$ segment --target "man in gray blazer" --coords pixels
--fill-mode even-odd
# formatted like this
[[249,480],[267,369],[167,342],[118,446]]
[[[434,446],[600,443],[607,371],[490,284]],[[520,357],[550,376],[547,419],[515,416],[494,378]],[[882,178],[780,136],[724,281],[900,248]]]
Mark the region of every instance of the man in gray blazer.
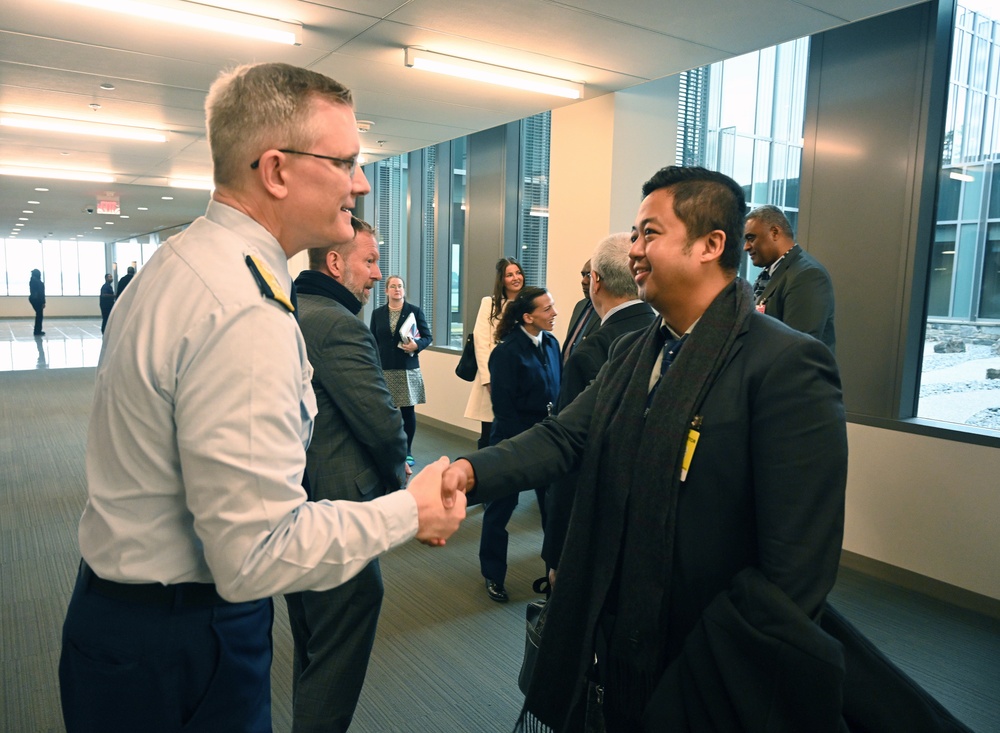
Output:
[[747,217],[744,230],[744,248],[755,266],[764,268],[754,286],[755,301],[758,312],[774,317],[794,329],[814,336],[835,352],[834,307],[834,294],[831,278],[822,264],[796,244],[790,223],[781,210],[768,204],[753,210]]
[[[312,382],[318,409],[312,441],[307,452],[307,475],[312,499],[367,501],[404,486],[406,479],[406,439],[399,410],[395,408],[384,380],[373,335],[357,315],[368,298],[375,281],[382,278],[378,265],[379,253],[372,226],[354,218],[355,239],[349,243],[309,250],[310,268],[296,278],[300,325],[314,372]],[[377,558],[353,579],[329,591],[293,593],[285,596],[294,643],[293,684],[293,730],[297,733],[347,731],[361,693],[384,592]]]

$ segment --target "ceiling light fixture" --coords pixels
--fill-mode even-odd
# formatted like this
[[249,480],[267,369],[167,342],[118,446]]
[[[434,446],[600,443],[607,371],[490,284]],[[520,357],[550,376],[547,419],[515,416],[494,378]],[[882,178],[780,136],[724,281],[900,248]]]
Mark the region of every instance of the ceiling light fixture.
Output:
[[584,84],[554,77],[523,71],[458,57],[440,54],[408,46],[405,50],[405,66],[462,78],[572,99],[582,99],[584,90]]
[[190,179],[170,179],[168,184],[172,187],[177,188],[199,190],[212,190],[215,188],[213,179],[204,178]]
[[17,114],[0,117],[0,126],[13,127],[44,131],[152,142],[166,142],[166,134],[160,130],[116,124],[111,124],[42,116]]
[[274,42],[289,45],[301,45],[301,24],[180,0],[157,2],[141,2],[133,0],[63,0],[70,3],[94,8],[102,14],[111,11],[148,19],[153,21],[170,23],[247,38]]
[[5,175],[78,181],[111,183],[115,182],[115,176],[102,172],[24,167],[0,165],[0,175]]

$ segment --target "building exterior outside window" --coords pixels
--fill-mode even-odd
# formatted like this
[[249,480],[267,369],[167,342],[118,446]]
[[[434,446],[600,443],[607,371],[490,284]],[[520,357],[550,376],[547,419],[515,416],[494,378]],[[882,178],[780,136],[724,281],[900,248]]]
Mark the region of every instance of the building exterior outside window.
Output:
[[[810,39],[804,38],[682,73],[680,80],[678,127],[677,164],[698,165],[725,173],[742,185],[750,208],[770,203],[782,209],[795,230],[798,222],[799,188],[803,142],[806,80]],[[751,281],[756,278],[757,269],[745,262],[743,275]]]
[[965,424],[995,430],[1000,429],[1000,7],[988,0],[960,0],[956,9],[947,105],[928,287],[925,336],[917,417]]
[[525,274],[527,284],[545,286],[547,274],[547,242],[549,207],[549,164],[551,113],[545,112],[522,120],[521,129],[521,154],[520,197],[518,224],[519,259]]
[[[408,299],[421,306],[435,336],[434,346],[459,349],[464,345],[465,311],[463,273],[469,262],[467,212],[470,204],[468,182],[474,160],[469,151],[476,145],[476,135],[459,138],[405,154],[377,161],[364,169],[372,183],[372,222],[379,231],[380,265],[383,275],[402,274],[407,280]],[[506,207],[517,207],[517,251],[529,283],[546,282],[550,113],[545,113],[522,120],[519,139],[515,133],[508,145],[519,145],[519,167],[507,173],[505,188],[519,193],[505,202]],[[377,285],[372,300],[374,308],[386,303],[384,282]]]

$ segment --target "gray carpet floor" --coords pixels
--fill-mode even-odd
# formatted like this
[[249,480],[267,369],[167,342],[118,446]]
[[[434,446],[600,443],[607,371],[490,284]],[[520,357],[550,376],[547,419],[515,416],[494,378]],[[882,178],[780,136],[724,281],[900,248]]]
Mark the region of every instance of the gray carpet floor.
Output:
[[[541,574],[539,516],[532,497],[525,493],[511,523],[510,569],[507,584],[512,601],[504,606],[488,600],[479,575],[477,554],[482,510],[473,508],[467,521],[445,548],[432,549],[413,542],[388,554],[382,562],[386,593],[374,652],[352,733],[487,733],[511,731],[522,701],[515,681],[523,649],[523,608],[532,595],[530,582]],[[84,452],[94,373],[93,368],[0,373],[0,662],[4,676],[0,691],[0,730],[14,733],[64,730],[59,707],[57,672],[61,624],[79,560],[75,527],[85,499]],[[1000,733],[1000,627],[997,620],[968,612],[844,569],[831,600],[902,667],[978,733]],[[272,691],[274,731],[290,731],[291,640],[282,600],[275,603]],[[443,455],[456,456],[473,448],[472,442],[420,425],[413,451],[419,464]]]

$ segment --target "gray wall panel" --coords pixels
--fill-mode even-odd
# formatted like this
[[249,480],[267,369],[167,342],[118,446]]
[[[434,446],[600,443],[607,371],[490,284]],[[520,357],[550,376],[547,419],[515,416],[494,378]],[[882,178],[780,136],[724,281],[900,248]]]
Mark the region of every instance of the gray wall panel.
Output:
[[799,243],[828,267],[835,285],[838,356],[849,413],[898,418],[902,368],[907,348],[916,348],[910,335],[912,303],[917,294],[922,309],[923,285],[913,292],[914,260],[927,257],[927,240],[920,214],[927,205],[933,210],[934,179],[925,175],[929,112],[934,106],[934,97],[945,93],[932,88],[937,3],[927,3],[814,36],[809,68]]

